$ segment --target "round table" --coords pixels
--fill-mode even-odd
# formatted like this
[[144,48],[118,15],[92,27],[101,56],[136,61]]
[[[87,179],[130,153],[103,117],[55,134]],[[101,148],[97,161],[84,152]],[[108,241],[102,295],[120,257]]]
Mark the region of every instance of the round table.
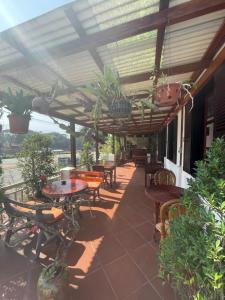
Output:
[[80,179],[68,179],[70,180],[62,181],[64,180],[59,181],[55,181],[46,185],[42,188],[42,193],[51,198],[68,197],[70,197],[76,194],[80,193],[84,191],[88,188],[88,184],[84,181]]
[[166,185],[152,185],[148,188],[146,188],[145,193],[145,194],[150,200],[154,202],[155,206],[155,211],[156,223],[158,223],[159,222],[160,208],[161,205],[170,200],[177,199],[178,199],[183,195],[184,191],[184,189],[176,186]]

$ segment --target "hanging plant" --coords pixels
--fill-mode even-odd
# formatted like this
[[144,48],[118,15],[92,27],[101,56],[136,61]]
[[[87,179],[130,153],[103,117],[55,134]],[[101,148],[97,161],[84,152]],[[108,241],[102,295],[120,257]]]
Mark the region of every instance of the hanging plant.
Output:
[[55,99],[59,85],[58,80],[52,87],[51,92],[50,90],[49,96],[45,95],[38,95],[33,98],[32,103],[32,108],[36,111],[40,113],[41,113],[45,114],[49,112],[50,106],[50,105]]
[[9,87],[7,92],[1,93],[0,98],[0,108],[5,108],[12,113],[8,114],[10,132],[16,134],[24,134],[28,132],[29,124],[31,116],[32,100],[32,96],[26,95],[24,95],[23,90],[17,91],[16,90],[15,95]]
[[97,79],[96,82],[89,86],[80,89],[83,93],[88,93],[96,97],[96,102],[93,107],[92,112],[92,116],[96,125],[102,114],[102,109],[105,104],[109,110],[109,113],[112,118],[126,118],[130,116],[132,109],[131,103],[128,100],[122,90],[122,88],[118,74],[112,71],[109,67],[105,65],[104,67],[104,71],[102,76],[96,75]]

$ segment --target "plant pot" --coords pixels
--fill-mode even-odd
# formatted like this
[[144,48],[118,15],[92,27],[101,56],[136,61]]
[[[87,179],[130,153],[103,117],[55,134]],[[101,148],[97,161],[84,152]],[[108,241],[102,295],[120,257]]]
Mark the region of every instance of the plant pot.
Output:
[[159,106],[169,106],[174,105],[179,102],[178,101],[181,96],[181,84],[177,83],[173,83],[169,84],[166,84],[156,87],[156,97],[155,104]]
[[48,113],[49,109],[49,105],[51,101],[51,99],[49,99],[46,97],[37,96],[35,97],[34,98],[32,102],[32,106],[33,110],[34,110],[40,113],[44,113],[44,114]]
[[16,134],[24,134],[28,132],[29,124],[30,120],[30,116],[28,115],[18,116],[20,115],[16,115],[10,114],[12,115],[8,115],[9,123],[10,132]]
[[126,100],[117,100],[119,101],[114,101],[110,104],[109,108],[109,112],[112,117],[115,118],[126,118],[130,116],[132,109],[131,103]]
[[68,271],[66,267],[62,265],[57,265],[57,266],[53,264],[49,266],[43,270],[42,271],[39,277],[37,285],[37,292],[38,300],[56,300],[67,299],[66,294],[67,294],[68,286]]

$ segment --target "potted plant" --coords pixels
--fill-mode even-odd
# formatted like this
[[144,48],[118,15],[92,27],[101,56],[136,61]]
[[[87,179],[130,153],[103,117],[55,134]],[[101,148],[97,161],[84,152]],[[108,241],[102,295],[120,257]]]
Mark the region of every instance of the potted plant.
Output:
[[161,276],[165,279],[169,278],[173,285],[181,295],[182,299],[209,300],[225,300],[225,222],[225,143],[224,139],[216,139],[212,144],[211,148],[207,153],[205,160],[197,162],[196,174],[195,178],[189,180],[189,187],[182,199],[182,204],[184,205],[186,213],[170,223],[170,234],[161,242],[160,251]]
[[109,110],[109,114],[114,118],[126,118],[130,116],[132,109],[131,103],[127,99],[125,95],[122,90],[122,88],[118,74],[114,72],[105,64],[104,69],[103,76],[97,75],[97,79],[95,83],[87,87],[79,89],[83,92],[93,94],[96,98],[96,102],[92,110],[92,116],[96,124],[102,114],[102,109],[105,104]]
[[0,106],[1,108],[5,108],[12,113],[8,115],[10,131],[12,133],[19,134],[23,134],[28,132],[29,124],[31,113],[32,102],[32,97],[28,95],[24,95],[23,90],[17,91],[16,90],[15,95],[9,87],[8,92],[1,93],[0,100]]
[[39,277],[37,285],[37,290],[38,300],[57,300],[66,299],[66,295],[68,287],[68,270],[65,264],[59,263],[54,262],[54,263],[50,265],[43,269]]

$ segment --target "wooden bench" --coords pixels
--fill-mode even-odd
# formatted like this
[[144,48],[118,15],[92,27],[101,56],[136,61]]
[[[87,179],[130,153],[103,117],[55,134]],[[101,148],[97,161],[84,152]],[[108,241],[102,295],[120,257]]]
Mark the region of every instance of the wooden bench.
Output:
[[95,202],[97,196],[100,197],[100,187],[104,180],[104,172],[92,171],[73,170],[72,170],[70,174],[70,179],[80,179],[85,181],[88,185],[88,189],[93,195],[93,201]]

